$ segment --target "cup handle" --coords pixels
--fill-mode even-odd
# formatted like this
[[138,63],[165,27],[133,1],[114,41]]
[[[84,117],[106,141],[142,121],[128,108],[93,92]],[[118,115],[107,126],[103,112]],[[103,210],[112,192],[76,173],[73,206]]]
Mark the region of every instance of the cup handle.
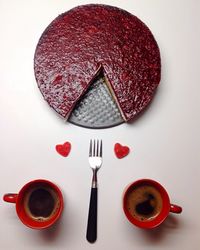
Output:
[[182,207],[179,206],[174,204],[170,204],[170,212],[179,214],[180,213],[182,212]]
[[12,193],[7,193],[9,194],[5,194],[3,197],[3,200],[6,202],[12,203],[16,203],[17,198],[18,194]]

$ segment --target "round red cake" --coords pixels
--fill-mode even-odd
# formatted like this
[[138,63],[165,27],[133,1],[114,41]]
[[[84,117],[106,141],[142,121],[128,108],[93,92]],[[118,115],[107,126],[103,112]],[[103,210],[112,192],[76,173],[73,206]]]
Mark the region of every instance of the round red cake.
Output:
[[84,94],[95,78],[102,70],[111,93],[117,104],[124,120],[127,121],[135,117],[138,113],[144,109],[151,100],[158,84],[160,80],[161,69],[160,54],[158,46],[149,28],[140,20],[135,16],[124,10],[111,6],[95,4],[91,4],[76,7],[57,17],[46,29],[39,40],[35,53],[34,62],[35,75],[39,88],[45,99],[53,109],[63,117],[67,119],[76,104]]

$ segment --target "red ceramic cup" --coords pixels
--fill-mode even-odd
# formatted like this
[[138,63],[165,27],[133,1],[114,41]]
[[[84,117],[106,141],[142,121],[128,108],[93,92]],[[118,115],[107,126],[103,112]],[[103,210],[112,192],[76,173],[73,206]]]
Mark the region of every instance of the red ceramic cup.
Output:
[[[142,179],[134,182],[129,185],[125,190],[123,196],[123,209],[126,216],[129,221],[136,226],[141,228],[148,229],[154,228],[158,226],[166,219],[170,212],[178,214],[182,212],[182,208],[180,206],[176,205],[170,203],[170,200],[167,192],[162,185],[157,182],[153,180],[147,179]],[[162,200],[162,207],[159,213],[151,220],[146,220],[142,221],[132,216],[128,208],[127,207],[127,198],[131,191],[143,185],[148,185],[153,187],[160,193]]]
[[[19,218],[25,225],[33,229],[44,229],[49,227],[53,225],[60,217],[64,206],[63,197],[61,192],[57,185],[47,180],[39,179],[38,180],[34,180],[24,185],[18,194],[14,193],[9,193],[4,195],[3,199],[7,202],[16,204],[16,211]],[[44,187],[50,189],[48,190],[53,190],[53,191],[56,196],[56,209],[52,216],[49,216],[49,218],[45,220],[41,221],[36,220],[32,218],[25,207],[25,198],[30,191],[31,190],[36,189],[39,187]]]

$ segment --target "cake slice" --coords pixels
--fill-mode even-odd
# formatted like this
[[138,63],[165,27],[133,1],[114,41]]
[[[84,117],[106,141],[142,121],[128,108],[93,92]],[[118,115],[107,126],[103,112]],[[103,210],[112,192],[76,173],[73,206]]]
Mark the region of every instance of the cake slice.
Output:
[[45,99],[54,110],[63,117],[67,119],[71,113],[76,104],[86,92],[89,87],[98,74],[103,71],[106,82],[112,95],[115,100],[124,120],[128,121],[132,119],[148,105],[152,98],[160,80],[161,69],[160,54],[158,46],[151,32],[145,24],[135,16],[124,10],[111,6],[96,4],[89,4],[76,7],[65,13],[57,17],[46,29],[39,40],[35,53],[34,60],[34,67],[36,80],[39,88]]

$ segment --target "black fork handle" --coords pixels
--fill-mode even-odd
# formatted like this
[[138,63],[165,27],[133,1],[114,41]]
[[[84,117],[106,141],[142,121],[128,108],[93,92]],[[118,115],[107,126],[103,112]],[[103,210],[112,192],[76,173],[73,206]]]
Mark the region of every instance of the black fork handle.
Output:
[[93,187],[91,188],[90,201],[88,217],[87,232],[86,236],[87,240],[91,243],[94,243],[96,241],[97,237],[97,199],[98,191],[97,187]]

